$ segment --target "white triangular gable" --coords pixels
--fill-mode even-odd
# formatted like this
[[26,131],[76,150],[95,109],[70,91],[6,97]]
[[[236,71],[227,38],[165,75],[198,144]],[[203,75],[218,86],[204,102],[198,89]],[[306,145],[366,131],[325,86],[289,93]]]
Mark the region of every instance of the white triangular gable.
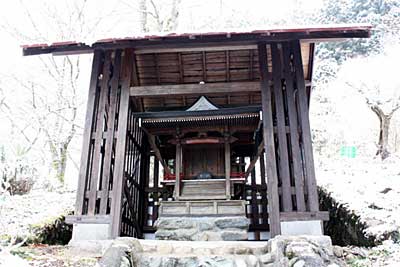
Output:
[[211,110],[218,110],[218,107],[217,107],[209,101],[206,97],[202,96],[201,96],[196,103],[195,103],[186,111],[194,111]]

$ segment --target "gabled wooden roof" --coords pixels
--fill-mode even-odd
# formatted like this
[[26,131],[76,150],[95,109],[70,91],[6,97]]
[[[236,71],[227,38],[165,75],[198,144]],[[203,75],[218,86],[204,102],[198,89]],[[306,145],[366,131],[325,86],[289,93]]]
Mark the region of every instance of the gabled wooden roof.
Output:
[[91,52],[95,49],[111,49],[132,47],[140,51],[164,48],[190,48],[199,47],[207,45],[253,45],[261,41],[269,42],[274,41],[299,40],[304,40],[308,42],[313,42],[326,41],[330,39],[357,38],[366,38],[370,36],[372,26],[368,24],[341,24],[337,25],[320,25],[301,27],[283,27],[259,30],[241,31],[204,32],[182,33],[168,33],[118,38],[110,38],[102,39],[90,44],[74,41],[67,41],[57,42],[50,44],[36,44],[22,45],[24,56],[32,55],[53,53],[72,54],[86,53]]

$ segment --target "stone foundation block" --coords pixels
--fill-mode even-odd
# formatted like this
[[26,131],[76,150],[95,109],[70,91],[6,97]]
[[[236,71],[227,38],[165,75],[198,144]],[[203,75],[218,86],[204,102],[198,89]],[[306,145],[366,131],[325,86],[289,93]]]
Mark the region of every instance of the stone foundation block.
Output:
[[157,228],[155,235],[156,239],[161,240],[197,241],[231,241],[248,240],[248,229],[250,222],[246,217],[242,216],[220,217],[191,217],[161,217],[156,221],[155,225]]

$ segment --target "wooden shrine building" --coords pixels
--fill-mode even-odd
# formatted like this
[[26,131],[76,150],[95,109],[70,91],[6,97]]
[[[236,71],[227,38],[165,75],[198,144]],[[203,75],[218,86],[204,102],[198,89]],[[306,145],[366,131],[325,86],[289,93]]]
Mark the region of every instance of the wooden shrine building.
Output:
[[286,233],[284,223],[328,220],[328,213],[319,210],[309,117],[309,105],[315,44],[324,41],[335,41],[347,38],[366,38],[370,36],[370,25],[338,25],[306,28],[285,28],[245,32],[224,32],[156,35],[117,39],[104,39],[91,44],[65,42],[48,45],[31,45],[22,47],[24,55],[52,54],[57,55],[70,55],[93,52],[93,61],[83,140],[75,213],[67,219],[74,224],[74,232],[95,232],[93,238],[114,238],[118,236],[132,236],[141,238],[156,231],[154,224],[159,216],[183,207],[181,216],[234,215],[236,204],[242,205],[242,212],[249,220],[249,232],[255,232],[255,239],[260,238],[259,232],[270,232],[270,236]]

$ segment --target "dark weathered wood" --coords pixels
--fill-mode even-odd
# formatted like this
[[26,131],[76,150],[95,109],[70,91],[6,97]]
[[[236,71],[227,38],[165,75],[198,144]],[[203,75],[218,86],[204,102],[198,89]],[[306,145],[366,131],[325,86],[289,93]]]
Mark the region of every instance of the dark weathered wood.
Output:
[[230,179],[231,171],[231,156],[230,139],[229,135],[226,133],[224,140],[225,141],[224,145],[225,155],[225,185],[226,199],[228,199],[228,201],[231,197],[231,183]]
[[278,48],[276,43],[271,43],[272,63],[273,79],[273,83],[275,103],[275,112],[277,121],[277,125],[278,133],[277,133],[279,145],[278,147],[279,151],[279,174],[281,178],[282,184],[282,199],[283,211],[293,211],[292,201],[292,197],[290,189],[291,185],[290,178],[287,144],[285,113],[283,100],[282,83],[281,85],[282,73],[282,68],[280,51]]
[[327,211],[315,211],[313,212],[281,212],[280,215],[280,220],[283,221],[300,221],[317,220],[328,221],[329,219],[329,212]]
[[117,105],[117,101],[118,85],[121,66],[121,50],[117,50],[115,53],[113,66],[114,66],[113,74],[111,82],[110,97],[110,103],[108,113],[108,120],[106,132],[107,133],[104,154],[105,152],[103,167],[103,176],[101,188],[100,201],[100,207],[99,214],[106,214],[108,202],[108,196],[109,198],[108,190],[111,171],[111,163],[112,159],[113,147],[115,124],[115,118]]
[[303,146],[304,152],[304,157],[306,176],[306,184],[308,196],[308,203],[310,211],[318,211],[319,209],[318,196],[315,173],[314,165],[313,152],[311,140],[311,132],[309,118],[309,114],[308,99],[305,86],[302,62],[301,55],[300,45],[299,41],[293,41],[292,44],[294,65],[295,69],[295,74],[297,87],[298,103],[300,120],[301,132],[302,130],[301,138]]
[[296,201],[297,211],[306,211],[304,193],[304,178],[302,165],[301,158],[302,157],[300,149],[298,128],[297,109],[296,110],[295,94],[293,84],[293,79],[291,69],[291,58],[289,43],[283,43],[283,52],[284,72],[284,76],[286,83],[286,94],[287,100],[288,116],[290,131],[290,146],[292,158],[292,166],[295,184],[296,192]]
[[216,83],[194,84],[167,85],[158,86],[156,85],[148,86],[140,86],[131,88],[131,95],[144,97],[145,96],[157,96],[190,95],[195,95],[214,94],[219,93],[256,92],[260,92],[260,86],[259,82],[232,82],[228,83]]
[[129,104],[129,90],[131,79],[131,68],[130,66],[133,62],[134,54],[132,49],[127,49],[125,51],[122,63],[121,78],[120,77],[121,91],[118,124],[118,130],[116,147],[115,158],[115,171],[113,185],[113,194],[114,192],[111,214],[112,220],[110,237],[115,238],[120,235],[121,215],[121,209],[124,175],[124,170],[126,142],[126,138]]
[[107,51],[105,55],[105,60],[103,68],[103,76],[101,81],[100,98],[98,104],[96,118],[95,138],[94,145],[94,151],[92,161],[92,166],[91,173],[89,198],[88,207],[88,215],[94,215],[96,206],[97,196],[97,186],[99,182],[102,178],[100,176],[102,172],[102,157],[101,148],[103,144],[103,127],[104,117],[106,110],[106,103],[108,96],[108,84],[110,76],[110,72],[109,72],[111,61],[111,51]]
[[181,188],[181,179],[180,175],[181,169],[181,155],[182,151],[180,141],[179,143],[179,139],[176,145],[176,149],[175,166],[175,183],[174,194],[175,200],[179,200],[180,196]]
[[261,42],[258,46],[258,51],[261,79],[260,83],[262,95],[263,130],[263,137],[265,145],[266,165],[268,184],[268,200],[270,224],[271,237],[273,237],[280,234],[281,230],[280,228],[279,209],[278,181],[275,154],[274,135],[273,130],[271,90],[268,77],[267,58],[266,44]]
[[103,52],[96,50],[94,53],[90,83],[88,96],[88,100],[86,112],[86,116],[84,126],[83,141],[79,173],[77,194],[76,198],[75,209],[75,215],[82,215],[87,180],[88,178],[88,172],[90,156],[90,151],[92,135],[92,128],[94,117],[94,111],[95,111],[97,88],[98,80],[102,67],[104,56]]
[[[255,226],[259,224],[258,216],[259,212],[259,208],[258,203],[257,194],[256,190],[253,190],[251,192],[251,206],[253,225],[255,225]],[[255,189],[256,185],[257,185],[256,181],[256,177],[254,168],[253,168],[250,173],[251,173],[251,186]],[[254,160],[253,156],[249,158],[252,160]]]
[[[267,194],[266,190],[261,190],[261,201],[262,219],[262,223],[264,224],[268,224],[268,211],[267,206],[268,208]],[[261,184],[265,189],[266,187],[266,178],[267,180],[265,169],[265,164],[264,151],[260,156],[259,158],[260,162],[260,168]]]
[[247,178],[251,172],[255,167],[256,164],[260,156],[264,150],[264,140],[262,140],[257,149],[256,153],[254,157],[251,161],[245,173],[245,178]]
[[142,128],[146,134],[147,134],[149,143],[154,152],[156,159],[161,163],[163,167],[165,172],[169,174],[171,173],[171,170],[169,168],[169,167],[165,161],[162,157],[159,149],[155,141],[155,136],[153,135],[143,128]]

